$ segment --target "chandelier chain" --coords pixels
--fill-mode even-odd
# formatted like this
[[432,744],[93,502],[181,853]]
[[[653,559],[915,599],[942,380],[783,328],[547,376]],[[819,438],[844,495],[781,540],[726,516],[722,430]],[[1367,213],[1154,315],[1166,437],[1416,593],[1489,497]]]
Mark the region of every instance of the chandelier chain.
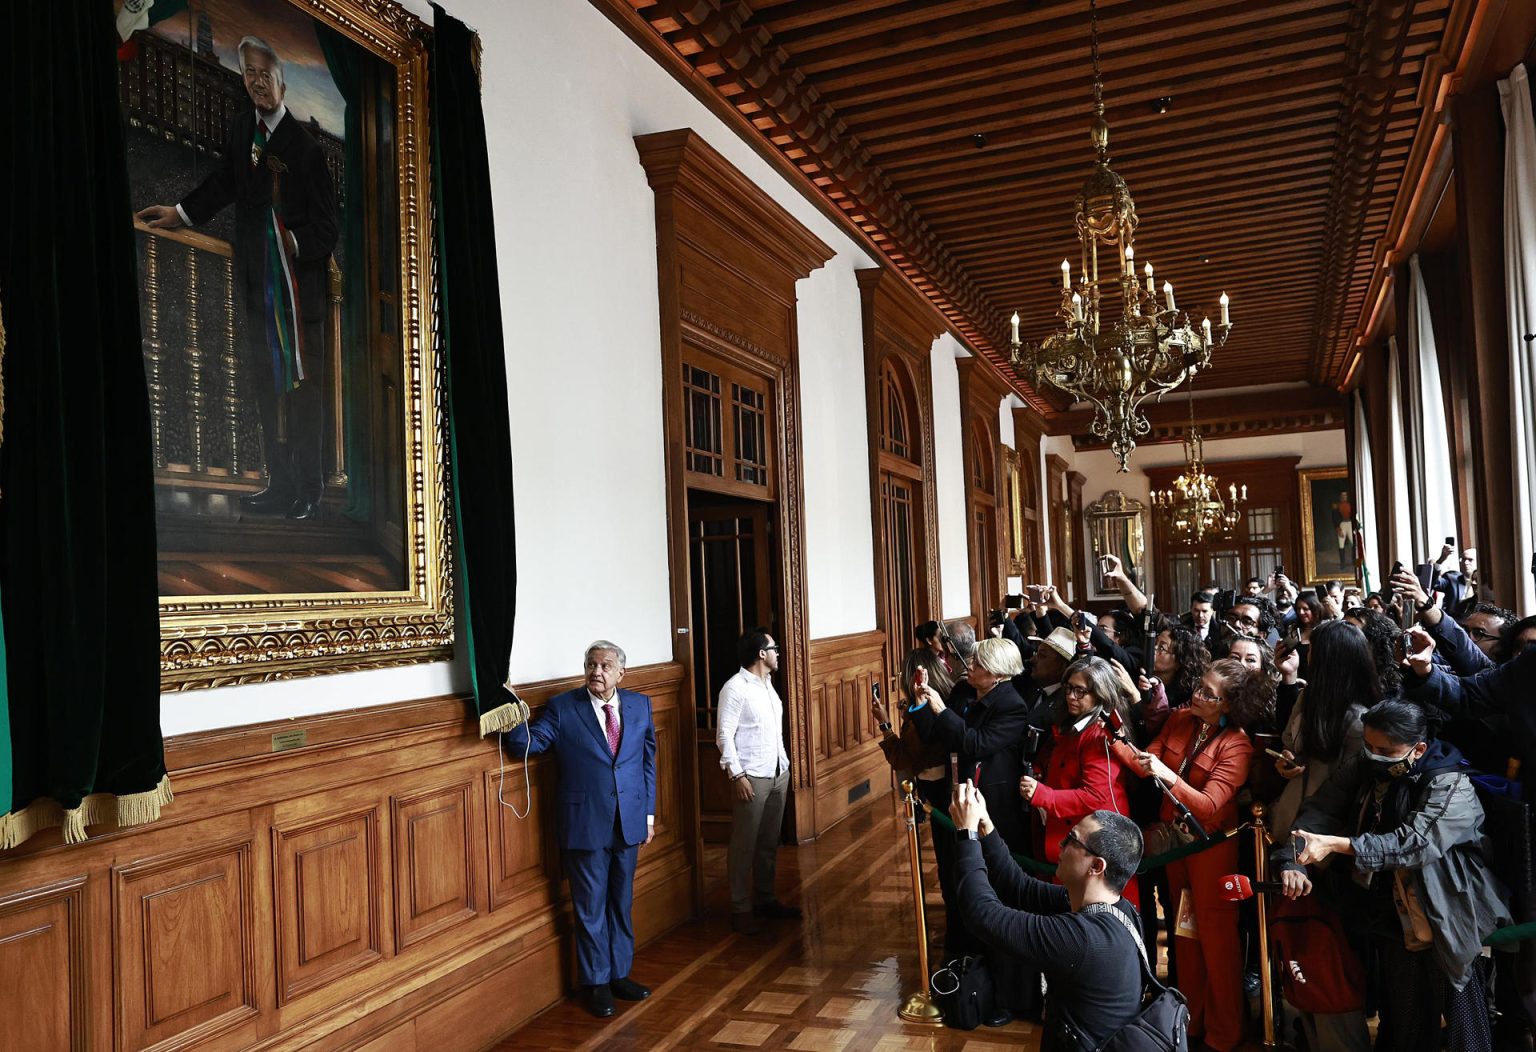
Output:
[[1105,111],[1103,100],[1103,89],[1098,40],[1098,28],[1096,4],[1096,0],[1089,0],[1091,29],[1090,38],[1093,79],[1094,113],[1101,121],[1104,117]]

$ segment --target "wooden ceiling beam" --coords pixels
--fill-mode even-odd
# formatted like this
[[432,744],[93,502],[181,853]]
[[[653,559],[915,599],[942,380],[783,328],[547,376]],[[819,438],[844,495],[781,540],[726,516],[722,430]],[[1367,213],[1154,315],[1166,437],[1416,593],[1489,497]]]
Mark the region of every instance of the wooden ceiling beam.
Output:
[[[1025,112],[1024,98],[1029,105],[1066,107],[1070,113],[1074,101],[1083,126],[1089,121],[1091,98],[1087,85],[1070,84],[1065,70],[1059,79],[1039,82],[1038,91],[1030,93],[1030,83],[1019,83],[1013,97],[988,96],[989,100],[961,109],[945,108],[888,125],[889,133],[869,135],[868,147],[873,151],[891,151],[968,135],[973,130],[983,130],[985,120]],[[1323,37],[1313,34],[1273,41],[1238,58],[1228,55],[1202,57],[1178,66],[1180,78],[1202,77],[1216,87],[1240,84],[1248,77],[1272,77],[1293,68],[1314,69],[1335,64],[1346,35],[1340,32]],[[1170,96],[1174,90],[1167,61],[1158,62],[1154,53],[1145,64],[1119,73],[1113,81],[1106,81],[1107,104],[1113,113],[1119,91],[1155,90]]]
[[[1291,77],[1267,77],[1240,87],[1244,90],[1212,92],[1224,96],[1220,99],[1187,101],[1165,114],[1122,102],[1114,111],[1112,133],[1117,144],[1159,138],[1169,140],[1204,138],[1213,113],[1234,121],[1241,117],[1251,123],[1283,118],[1330,101],[1319,95],[1319,85],[1338,83],[1335,69],[1320,68],[1300,86]],[[974,164],[979,159],[990,164],[1020,165],[1047,149],[1072,149],[1086,144],[1081,108],[1063,108],[1061,116],[1049,123],[1038,121],[1008,129],[980,129],[987,137],[986,146],[979,148],[969,138],[912,148],[889,160],[893,178],[916,166],[930,172],[948,164]]]
[[[1167,136],[1144,136],[1120,139],[1120,149],[1111,153],[1111,165],[1129,181],[1145,179],[1192,165],[1209,166],[1205,155],[1218,151],[1224,157],[1240,156],[1250,148],[1275,144],[1327,145],[1336,126],[1336,108],[1315,104],[1306,110],[1298,109],[1261,121],[1236,113],[1226,120],[1206,122],[1198,135],[1187,135],[1170,128]],[[922,166],[899,165],[888,173],[909,195],[924,196],[943,189],[963,189],[979,181],[995,185],[1028,172],[1031,188],[1039,187],[1041,195],[1069,185],[1074,193],[1094,163],[1094,154],[1084,135],[1081,142],[1067,140],[1029,151],[1008,151],[1018,156],[984,153]],[[1167,142],[1188,143],[1183,150],[1169,151]]]
[[[1147,169],[1124,175],[1145,223],[1163,208],[1190,195],[1262,180],[1263,173],[1295,173],[1287,184],[1317,180],[1326,189],[1331,168],[1331,154],[1320,137],[1297,135],[1282,141],[1262,144],[1241,140],[1248,150],[1230,155],[1242,158],[1229,169],[1207,156],[1188,153],[1169,156],[1169,167],[1158,170]],[[943,193],[912,193],[909,198],[930,217],[931,224],[948,228],[966,216],[975,216],[979,207],[999,214],[1035,218],[1042,214],[1072,214],[1074,200],[1091,167],[1085,163],[1073,171],[1063,171],[1049,178],[1033,177],[1026,183],[1018,176],[1005,185],[993,185],[988,193],[973,193],[959,188]]]
[[[1316,316],[1312,369],[1314,377],[1321,380],[1322,366],[1338,336],[1345,314],[1345,297],[1354,278],[1350,255],[1361,237],[1365,206],[1375,187],[1377,157],[1395,99],[1389,94],[1346,87],[1341,112],[1337,158],[1330,182],[1330,201],[1324,229],[1329,233],[1321,266],[1320,299]],[[1391,76],[1399,68],[1410,31],[1414,0],[1366,0],[1354,55],[1355,72],[1375,77]]]

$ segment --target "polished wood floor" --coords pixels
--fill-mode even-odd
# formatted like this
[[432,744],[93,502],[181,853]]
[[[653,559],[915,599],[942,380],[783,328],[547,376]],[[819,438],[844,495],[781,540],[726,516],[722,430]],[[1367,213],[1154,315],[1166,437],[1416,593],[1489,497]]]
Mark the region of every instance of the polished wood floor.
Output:
[[[1039,1028],[1023,1022],[968,1033],[903,1023],[895,1014],[903,996],[919,987],[906,839],[894,805],[881,800],[839,824],[815,844],[780,849],[779,896],[804,908],[804,922],[775,922],[754,938],[735,934],[729,927],[723,849],[711,849],[706,856],[706,914],[639,950],[632,975],[655,989],[652,998],[637,1004],[619,1003],[617,1016],[603,1022],[590,1017],[574,997],[560,1003],[494,1047],[499,1052],[529,1049],[791,1049],[815,1052],[983,1052],[1039,1048]],[[926,867],[931,932],[936,938],[942,927],[942,906],[931,864]]]

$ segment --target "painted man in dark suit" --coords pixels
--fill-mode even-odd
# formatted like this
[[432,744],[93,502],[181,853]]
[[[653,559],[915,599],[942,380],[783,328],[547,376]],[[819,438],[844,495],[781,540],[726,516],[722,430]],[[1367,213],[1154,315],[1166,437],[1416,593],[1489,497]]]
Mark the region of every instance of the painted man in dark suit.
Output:
[[[262,39],[247,36],[238,45],[243,81],[254,108],[233,118],[221,165],[176,206],[152,205],[140,211],[137,218],[160,230],[201,225],[232,203],[235,208],[236,333],[244,389],[256,398],[268,477],[267,489],[241,499],[241,505],[255,511],[285,511],[290,519],[317,518],[323,485],[322,444],[324,342],[328,261],[337,243],[340,222],[323,150],[283,103],[285,88],[281,60]],[[286,403],[286,441],[279,440],[279,402]]]
[[506,742],[512,753],[555,751],[559,767],[558,799],[559,837],[576,920],[576,944],[579,980],[587,988],[589,1011],[600,1018],[614,1015],[614,997],[635,1002],[650,996],[650,990],[629,978],[634,943],[631,916],[632,888],[639,846],[653,838],[656,792],[656,739],[649,697],[617,688],[625,672],[625,652],[615,644],[600,639],[587,648],[584,664],[585,686],[551,698],[539,718],[508,731]]

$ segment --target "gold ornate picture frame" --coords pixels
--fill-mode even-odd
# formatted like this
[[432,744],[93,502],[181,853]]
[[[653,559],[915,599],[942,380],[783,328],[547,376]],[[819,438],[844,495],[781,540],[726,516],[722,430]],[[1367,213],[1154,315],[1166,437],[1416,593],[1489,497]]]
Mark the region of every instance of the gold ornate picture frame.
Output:
[[1027,574],[1027,541],[1024,525],[1025,504],[1024,485],[1021,475],[1021,459],[1017,451],[1004,444],[1001,449],[1004,472],[1004,496],[1007,512],[1007,548],[1005,556],[1007,576],[1020,576]]
[[[442,366],[437,346],[427,93],[429,27],[392,0],[221,0],[191,5],[159,22],[120,23],[120,83],[139,251],[142,320],[155,449],[159,552],[162,687],[177,690],[422,662],[450,655],[455,632]],[[263,248],[251,234],[253,214],[277,232]],[[175,205],[183,222],[167,221],[162,203]]]
[[1353,483],[1345,466],[1324,468],[1298,469],[1298,479],[1304,574],[1304,585],[1333,580],[1352,582],[1357,581],[1355,527],[1356,519]]

